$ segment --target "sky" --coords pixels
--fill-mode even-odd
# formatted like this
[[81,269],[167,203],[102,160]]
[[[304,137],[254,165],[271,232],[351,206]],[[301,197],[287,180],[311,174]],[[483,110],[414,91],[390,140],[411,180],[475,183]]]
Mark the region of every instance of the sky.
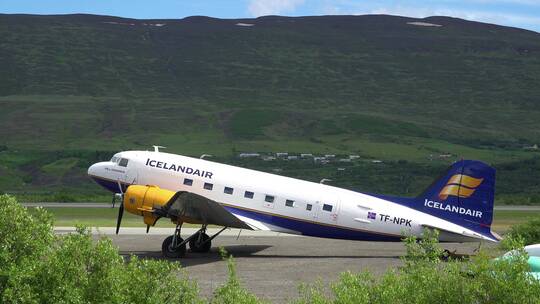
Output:
[[134,0],[0,0],[0,13],[53,14],[87,13],[143,19],[178,19],[194,15],[201,15],[219,18],[248,18],[269,15],[296,16],[321,15],[344,15],[387,14],[422,18],[437,15],[457,17],[469,20],[491,23],[522,28],[540,32],[540,0],[393,0],[372,1],[366,0],[239,0],[234,1],[226,0],[154,0],[150,1]]

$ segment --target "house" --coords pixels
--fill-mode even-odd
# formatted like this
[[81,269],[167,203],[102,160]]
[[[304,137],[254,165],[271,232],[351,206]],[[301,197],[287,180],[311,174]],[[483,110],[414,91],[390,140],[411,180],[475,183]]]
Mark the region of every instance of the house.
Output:
[[258,153],[240,153],[239,156],[241,158],[249,158],[258,157],[261,155]]

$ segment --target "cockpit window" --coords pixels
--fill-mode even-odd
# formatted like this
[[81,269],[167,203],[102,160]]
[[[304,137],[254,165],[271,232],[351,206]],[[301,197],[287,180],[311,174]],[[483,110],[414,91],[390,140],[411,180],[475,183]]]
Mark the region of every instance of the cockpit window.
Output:
[[125,158],[121,158],[119,162],[119,166],[126,167],[127,167],[128,163],[129,160]]
[[118,157],[113,156],[110,161],[110,162],[117,163],[119,159]]

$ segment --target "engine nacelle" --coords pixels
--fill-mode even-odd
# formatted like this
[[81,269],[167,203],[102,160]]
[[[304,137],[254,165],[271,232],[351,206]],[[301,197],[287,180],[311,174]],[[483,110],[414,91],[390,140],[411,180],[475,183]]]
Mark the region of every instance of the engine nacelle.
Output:
[[124,195],[124,208],[129,212],[136,215],[143,216],[145,224],[152,226],[154,226],[158,218],[152,211],[166,204],[177,193],[169,190],[162,189],[156,186],[131,185],[127,189]]

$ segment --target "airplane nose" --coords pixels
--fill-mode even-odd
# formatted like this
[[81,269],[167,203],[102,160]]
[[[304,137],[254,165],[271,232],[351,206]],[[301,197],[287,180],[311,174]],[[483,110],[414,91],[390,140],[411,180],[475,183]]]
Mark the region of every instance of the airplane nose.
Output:
[[97,169],[98,165],[97,163],[92,165],[88,168],[88,170],[87,174],[91,176],[96,176],[97,174]]

